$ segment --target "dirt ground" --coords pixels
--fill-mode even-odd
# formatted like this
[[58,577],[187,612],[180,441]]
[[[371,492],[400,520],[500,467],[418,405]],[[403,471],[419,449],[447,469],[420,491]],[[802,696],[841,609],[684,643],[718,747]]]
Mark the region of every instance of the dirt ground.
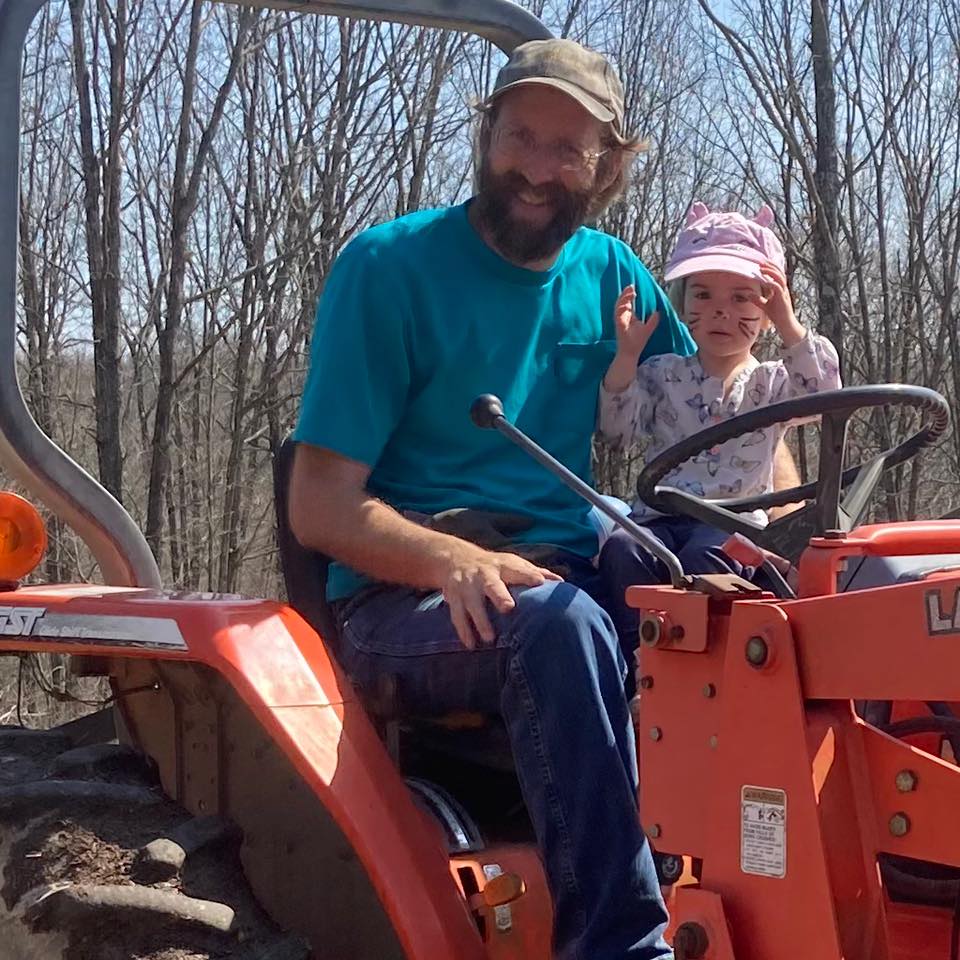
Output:
[[[142,847],[190,818],[186,812],[165,798],[149,805],[56,801],[20,803],[8,793],[13,785],[49,778],[50,767],[65,745],[51,737],[8,737],[0,728],[0,954],[7,960],[259,960],[266,956],[287,957],[286,952],[271,953],[279,939],[278,931],[256,905],[241,869],[236,844],[201,849],[188,858],[179,877],[158,883],[141,883],[137,873],[136,855]],[[52,889],[108,884],[164,890],[229,906],[235,913],[235,923],[228,934],[177,919],[175,915],[156,917],[145,911],[105,908],[79,920],[36,916],[30,906]],[[158,789],[145,767],[136,773],[111,770],[108,782]]]

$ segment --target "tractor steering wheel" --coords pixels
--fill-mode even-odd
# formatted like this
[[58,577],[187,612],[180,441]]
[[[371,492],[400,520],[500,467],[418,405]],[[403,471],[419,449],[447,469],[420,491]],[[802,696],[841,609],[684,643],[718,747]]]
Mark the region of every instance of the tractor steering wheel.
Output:
[[[860,523],[882,472],[906,461],[941,437],[948,428],[950,416],[947,400],[931,389],[908,385],[877,385],[827,391],[784,401],[744,413],[696,433],[667,449],[647,465],[636,482],[640,500],[664,514],[683,514],[731,533],[741,533],[759,546],[795,562],[811,538],[832,530],[849,531]],[[786,422],[822,416],[818,480],[761,496],[708,500],[669,486],[658,486],[660,480],[691,457],[749,432]],[[843,470],[848,420],[860,409],[887,405],[903,405],[917,408],[925,416],[926,424],[907,440],[854,467]],[[735,513],[768,508],[808,500],[805,506],[763,526],[752,518]]]

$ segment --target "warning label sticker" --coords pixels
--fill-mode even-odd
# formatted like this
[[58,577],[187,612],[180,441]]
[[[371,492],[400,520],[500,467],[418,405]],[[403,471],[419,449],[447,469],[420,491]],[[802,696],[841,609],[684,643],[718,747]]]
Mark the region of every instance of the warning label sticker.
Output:
[[744,785],[741,791],[741,869],[744,873],[777,878],[786,877],[786,842],[787,826],[786,793],[782,790]]

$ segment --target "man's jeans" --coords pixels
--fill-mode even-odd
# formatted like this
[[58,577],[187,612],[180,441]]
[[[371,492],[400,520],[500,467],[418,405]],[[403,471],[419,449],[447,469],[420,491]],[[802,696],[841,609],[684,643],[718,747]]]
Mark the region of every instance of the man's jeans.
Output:
[[427,716],[462,710],[501,714],[506,724],[521,786],[545,864],[555,909],[554,950],[560,960],[646,960],[673,956],[661,936],[667,919],[650,851],[639,822],[636,799],[638,786],[634,734],[623,684],[627,669],[610,618],[596,601],[600,578],[589,562],[563,556],[571,571],[566,581],[512,591],[518,605],[508,615],[487,607],[498,638],[493,645],[467,651],[458,641],[442,598],[401,588],[376,588],[342,611],[341,662],[362,691],[376,692],[380,674],[394,678],[401,712]]

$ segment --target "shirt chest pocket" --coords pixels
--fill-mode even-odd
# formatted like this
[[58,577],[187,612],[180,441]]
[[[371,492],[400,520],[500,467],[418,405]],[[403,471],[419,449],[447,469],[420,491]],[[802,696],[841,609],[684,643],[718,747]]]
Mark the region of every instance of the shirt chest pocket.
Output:
[[552,352],[552,367],[554,375],[561,384],[567,387],[591,387],[595,390],[599,388],[600,381],[616,353],[616,340],[599,340],[585,343],[558,343]]

